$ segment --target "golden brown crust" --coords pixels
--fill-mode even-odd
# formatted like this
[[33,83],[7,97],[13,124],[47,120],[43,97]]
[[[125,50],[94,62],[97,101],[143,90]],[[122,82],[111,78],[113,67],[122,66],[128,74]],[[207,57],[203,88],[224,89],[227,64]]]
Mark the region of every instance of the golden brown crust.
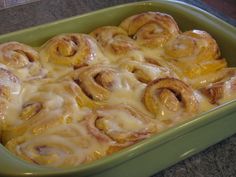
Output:
[[9,42],[0,45],[0,51],[1,55],[0,59],[1,63],[2,63],[14,68],[20,68],[28,66],[31,62],[34,62],[39,60],[39,56],[37,52],[32,48],[31,47],[21,43],[15,42]]
[[165,53],[164,57],[176,67],[182,71],[182,75],[188,78],[192,79],[211,73],[213,73],[227,66],[226,59],[220,58],[220,54],[218,46],[216,42],[207,32],[199,30],[190,30],[192,31],[187,31],[177,36],[172,40],[169,41],[164,47],[164,53]]
[[[105,106],[102,108],[94,110],[91,114],[86,117],[87,127],[90,133],[94,135],[98,139],[102,141],[107,141],[105,142],[114,141],[116,146],[125,146],[129,145],[146,138],[158,131],[155,124],[149,116],[141,112],[135,108],[128,105],[112,105],[110,106]],[[137,125],[141,120],[142,124],[142,128],[130,129],[129,125],[125,125],[126,122],[132,121],[134,119],[133,121],[137,121]],[[130,119],[132,120],[127,120],[123,123],[122,119]],[[108,123],[113,121],[114,125],[113,126]]]
[[20,93],[21,89],[21,83],[18,77],[13,74],[13,73],[6,69],[2,68],[0,68],[0,79],[1,77],[0,84],[0,124],[3,119],[4,121],[4,117],[8,106],[9,101],[10,102],[13,95],[17,95]]
[[[61,82],[59,86],[57,83],[52,83],[45,85],[43,85],[38,88],[37,92],[33,94],[29,94],[29,96],[22,100],[22,105],[17,105],[17,111],[13,114],[16,116],[15,120],[16,122],[6,124],[6,126],[3,131],[3,143],[6,143],[13,138],[20,136],[26,133],[29,133],[34,135],[38,135],[43,133],[49,129],[52,129],[58,126],[63,124],[67,124],[71,122],[73,111],[74,109],[78,109],[78,106],[75,97],[70,89],[70,84],[66,82]],[[79,120],[79,115],[77,117]]]
[[112,90],[115,86],[118,79],[119,79],[117,75],[118,71],[114,68],[107,65],[93,65],[89,66],[85,66],[78,69],[72,72],[68,77],[73,80],[74,84],[73,90],[77,96],[78,102],[80,106],[86,106],[91,108],[96,107],[103,104],[109,97]]
[[166,54],[175,59],[180,59],[186,57],[192,56],[196,57],[194,58],[195,62],[200,62],[203,60],[207,60],[218,59],[220,56],[220,52],[218,46],[216,42],[212,37],[211,35],[204,31],[198,30],[190,30],[192,31],[187,31],[179,35],[171,42],[165,46],[165,50]]
[[135,41],[128,37],[128,35],[126,31],[125,31],[121,28],[114,26],[105,26],[98,28],[91,32],[90,35],[92,35],[98,42],[104,50],[105,52],[109,52],[116,55],[120,55],[125,54],[133,50],[137,50],[138,48],[137,44],[135,44]]
[[210,103],[213,104],[221,104],[218,102],[226,96],[226,94],[233,94],[233,93],[236,89],[236,83],[235,70],[231,71],[230,69],[229,71],[226,75],[222,75],[222,78],[216,82],[211,83],[208,85],[199,89],[202,93],[204,95],[208,98]]
[[48,165],[58,167],[67,167],[74,166],[96,160],[104,156],[106,152],[101,148],[98,147],[95,151],[93,148],[88,149],[93,145],[93,138],[88,136],[83,130],[80,126],[70,124],[65,127],[62,126],[58,128],[53,130],[49,133],[44,133],[39,136],[25,135],[15,138],[9,141],[5,146],[12,152],[23,159],[32,163],[39,165]]
[[150,60],[146,61],[137,61],[124,58],[125,59],[120,60],[118,64],[119,64],[119,67],[133,73],[137,80],[143,83],[148,83],[157,78],[174,76],[176,75],[167,68],[159,65],[158,65],[152,61],[151,62],[153,63],[149,63]]
[[224,85],[221,81],[221,83],[215,84],[209,87],[202,89],[201,88],[202,93],[208,97],[210,101],[210,103],[214,104],[218,103],[216,102],[221,99],[222,97],[223,99],[224,91]]
[[4,127],[5,129],[6,117],[7,111],[9,103],[12,102],[12,98],[15,96],[19,95],[19,94],[21,91],[21,83],[18,77],[8,70],[0,67],[0,142],[2,142],[2,136]]
[[[37,51],[31,47],[27,45],[17,42],[6,42],[8,43],[1,44],[0,47],[0,62],[5,65],[11,70],[17,74],[20,79],[25,80],[31,80],[37,78],[41,78],[45,77],[46,73],[47,72],[43,70],[41,65],[39,61],[39,55]],[[19,74],[23,71],[24,73],[27,73],[26,76]]]
[[128,32],[128,35],[133,36],[136,41],[142,45],[153,48],[157,47],[161,47],[169,40],[174,36],[178,34],[179,34],[179,29],[177,24],[173,18],[169,15],[163,13],[157,12],[145,12],[140,14],[132,16],[127,18],[121,22],[120,27],[121,27]]
[[[17,76],[16,76],[10,71],[6,69],[2,68],[0,68],[0,76],[1,80],[0,81],[0,85],[3,86],[1,90],[2,91],[1,95],[5,95],[5,97],[9,97],[11,93],[12,94],[18,94],[20,92],[21,86],[21,82]],[[5,94],[2,93],[5,92]],[[5,91],[8,90],[10,91]]]
[[72,66],[78,67],[82,65],[91,63],[92,61],[96,59],[96,49],[97,47],[94,39],[90,36],[85,34],[72,33],[70,34],[65,34],[59,35],[54,37],[48,41],[41,47],[40,52],[42,56],[50,62],[61,65]]
[[183,103],[183,106],[186,112],[191,113],[196,113],[198,110],[198,102],[194,95],[192,88],[188,85],[183,82],[183,81],[173,78],[160,78],[162,79],[157,79],[149,83],[146,88],[144,93],[143,100],[144,103],[147,109],[158,116],[159,115],[161,111],[159,107],[158,100],[159,99],[161,100],[162,104],[172,111],[177,111],[180,103]]

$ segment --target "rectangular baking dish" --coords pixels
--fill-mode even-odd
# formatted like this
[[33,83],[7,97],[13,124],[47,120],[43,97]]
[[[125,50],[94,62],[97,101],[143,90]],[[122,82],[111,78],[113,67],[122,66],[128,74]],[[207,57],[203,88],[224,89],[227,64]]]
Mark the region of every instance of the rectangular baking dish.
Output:
[[[75,176],[80,177],[84,176],[101,177],[144,177],[149,176],[212,145],[229,136],[236,132],[236,101],[232,101],[206,113],[203,113],[192,120],[178,125],[150,138],[112,155],[89,164],[79,165],[81,166],[65,169],[59,169],[37,166],[23,161],[10,153],[7,149],[0,145],[0,176]],[[227,60],[230,66],[236,66],[236,29],[230,25],[202,10],[182,2],[160,0],[162,1],[148,1],[121,5],[66,19],[51,23],[7,34],[0,36],[0,43],[11,41],[19,41],[36,47],[42,44],[47,40],[55,35],[62,33],[76,32],[87,33],[100,26],[109,25],[118,25],[122,19],[136,13],[147,11],[158,11],[170,14],[174,17],[182,31],[193,29],[199,29],[206,30],[217,40],[223,55]]]

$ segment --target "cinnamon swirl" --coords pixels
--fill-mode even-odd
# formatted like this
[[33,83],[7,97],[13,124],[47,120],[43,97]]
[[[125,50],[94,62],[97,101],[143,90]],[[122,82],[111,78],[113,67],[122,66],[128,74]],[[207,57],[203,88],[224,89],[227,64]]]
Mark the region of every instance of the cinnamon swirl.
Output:
[[170,15],[158,12],[145,12],[143,13],[131,16],[122,21],[120,25],[125,31],[127,31],[128,35],[133,37],[138,43],[146,47],[152,48],[156,48],[161,47],[168,41],[173,37],[179,34],[179,29],[177,24],[173,18]]
[[65,78],[71,80],[74,82],[74,86],[72,88],[77,96],[76,97],[79,105],[83,107],[87,107],[92,108],[100,107],[106,104],[107,104],[107,100],[111,97],[112,93],[123,88],[124,90],[128,90],[133,85],[134,88],[136,86],[136,82],[132,82],[133,80],[128,77],[127,77],[116,67],[111,66],[107,65],[90,65],[92,66],[88,66],[82,67],[74,71]]
[[0,45],[0,62],[5,65],[20,78],[24,80],[30,80],[45,77],[46,73],[47,73],[45,69],[43,69],[39,61],[39,56],[38,52],[31,47],[27,45],[17,42],[9,42]]
[[99,63],[102,59],[99,55],[99,50],[94,39],[90,36],[85,34],[72,33],[70,34],[62,34],[54,37],[48,41],[42,46],[40,50],[41,56],[45,62],[49,62],[60,65],[67,66],[79,67],[83,65],[94,63]]
[[231,68],[234,72],[231,71],[229,74],[224,77],[222,77],[219,81],[211,83],[208,85],[204,87],[200,88],[200,90],[209,100],[211,104],[216,104],[218,105],[224,102],[229,101],[231,97],[235,95],[236,85],[236,72],[235,68]]
[[148,83],[153,80],[158,78],[167,77],[177,77],[176,74],[167,68],[162,66],[146,62],[142,62],[133,60],[128,60],[125,58],[119,61],[119,67],[128,71],[134,74],[137,80],[138,80],[143,83]]
[[126,54],[130,52],[138,49],[138,47],[134,40],[128,37],[128,33],[121,28],[114,26],[105,26],[103,27],[97,28],[97,29],[90,33],[98,42],[101,46],[103,48],[104,52],[110,52],[111,54],[118,55]]
[[[143,100],[144,104],[149,111],[156,115],[157,118],[162,119],[168,119],[172,118],[173,114],[168,113],[170,112],[174,113],[175,117],[178,117],[178,112],[193,114],[197,112],[198,110],[198,102],[191,87],[182,81],[178,79],[170,78],[162,78],[153,81],[147,85],[147,86],[144,93]],[[168,114],[171,116],[169,118]]]
[[157,132],[157,127],[153,121],[152,118],[131,106],[127,105],[113,105],[107,106],[94,110],[91,114],[86,117],[87,125],[89,132],[95,136],[98,139],[102,141],[114,141],[116,146],[125,146],[129,145],[146,138],[153,134],[153,133]]
[[10,114],[6,116],[7,121],[5,129],[3,131],[3,143],[7,142],[11,139],[22,135],[26,132],[30,132],[35,135],[40,134],[47,130],[62,124],[66,124],[70,123],[74,121],[79,121],[81,116],[80,110],[76,101],[75,96],[70,88],[70,83],[66,82],[62,83],[61,81],[60,85],[55,83],[51,83],[47,85],[40,86],[35,89],[30,90],[26,86],[26,92],[25,92],[18,96],[22,103],[19,105],[13,105],[9,106],[9,111],[14,112],[14,114]]
[[179,35],[164,46],[165,57],[176,67],[182,71],[182,76],[190,79],[194,79],[208,74],[213,73],[221,69],[226,67],[227,65],[226,61],[222,58],[220,58],[220,54],[218,46],[216,42],[207,32],[198,30],[193,30],[191,31],[187,31]]
[[27,134],[13,139],[9,141],[5,146],[15,154],[25,160],[35,164],[42,165],[58,167],[64,167],[77,166],[82,163],[87,163],[98,159],[104,156],[107,148],[98,143],[94,137],[89,135],[83,126],[78,125],[74,124],[69,125],[65,126],[62,125],[56,128],[47,131],[42,134],[34,136]]

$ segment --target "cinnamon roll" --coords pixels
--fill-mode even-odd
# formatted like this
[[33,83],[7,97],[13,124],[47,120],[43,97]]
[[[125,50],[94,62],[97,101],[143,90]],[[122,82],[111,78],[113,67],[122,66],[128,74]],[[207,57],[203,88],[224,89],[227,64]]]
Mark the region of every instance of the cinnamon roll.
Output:
[[0,119],[4,119],[4,115],[6,111],[7,106],[7,102],[9,102],[14,95],[16,95],[15,96],[19,94],[21,90],[21,83],[18,77],[13,74],[13,73],[6,69],[0,67],[0,115],[1,115]]
[[12,117],[5,117],[8,121],[7,125],[3,131],[3,143],[7,142],[11,139],[23,135],[26,131],[36,135],[40,134],[47,130],[62,124],[66,124],[70,123],[74,121],[78,121],[82,115],[82,113],[79,114],[80,110],[72,90],[70,88],[70,83],[64,82],[59,85],[55,83],[52,83],[45,86],[38,87],[37,90],[28,90],[23,94],[19,96],[21,96],[22,104],[20,105],[9,107],[10,111],[14,112],[16,114],[12,114]]
[[191,87],[182,81],[178,79],[172,78],[163,78],[152,81],[148,84],[146,88],[144,93],[143,100],[145,107],[151,112],[156,115],[157,118],[162,119],[173,119],[173,116],[178,117],[179,111],[182,115],[184,113],[193,114],[197,112],[198,110],[198,102]]
[[38,52],[31,47],[27,45],[17,42],[6,42],[8,43],[1,44],[0,47],[0,62],[5,65],[20,78],[24,80],[30,80],[45,77],[46,73],[47,73],[45,69],[43,69],[39,61],[39,56]]
[[21,91],[21,83],[17,76],[16,76],[11,72],[8,70],[1,67],[0,68],[0,141],[2,141],[2,132],[6,125],[6,116],[8,107],[10,102],[12,102],[12,99],[18,95]]
[[101,146],[95,139],[86,132],[84,127],[79,125],[71,124],[66,126],[60,126],[40,135],[33,136],[29,134],[24,135],[13,139],[8,142],[6,146],[9,150],[18,156],[27,161],[35,164],[47,166],[61,167],[65,167],[78,166],[79,164],[86,163],[99,159],[105,155],[106,147]]
[[0,96],[9,99],[10,94],[11,95],[15,95],[20,93],[21,89],[21,82],[17,76],[16,76],[10,71],[4,68],[0,67],[0,80],[1,92]]
[[161,47],[168,41],[173,37],[179,34],[179,29],[177,24],[173,18],[169,15],[163,13],[157,12],[145,12],[143,13],[131,16],[122,21],[120,25],[125,31],[127,31],[128,35],[133,37],[138,43],[146,47],[152,48],[156,48]]
[[128,60],[125,58],[119,61],[119,67],[128,71],[134,74],[137,80],[138,80],[143,83],[148,83],[153,80],[158,78],[167,77],[177,77],[175,73],[171,72],[168,68],[158,65],[146,62],[142,62],[133,60]]
[[192,87],[196,89],[200,89],[207,86],[212,83],[218,82],[226,79],[227,78],[231,77],[235,74],[235,70],[234,68],[226,67],[228,68],[223,68],[214,72],[197,77],[192,79],[189,79],[185,82],[188,82]]
[[130,52],[138,49],[138,47],[135,43],[135,41],[131,39],[128,35],[126,31],[125,31],[121,28],[114,26],[104,26],[99,28],[98,28],[91,32],[90,35],[92,35],[98,42],[104,50],[105,52],[109,52],[112,54],[119,55],[126,54]]
[[213,104],[218,104],[218,105],[230,100],[230,96],[231,97],[235,95],[236,87],[236,72],[235,68],[231,68],[234,72],[231,71],[230,73],[220,80],[216,82],[211,83],[206,86],[199,89],[209,100],[210,103]]
[[146,138],[151,136],[153,134],[158,131],[156,126],[151,117],[133,107],[128,105],[123,104],[121,105],[116,105],[104,106],[103,108],[95,109],[91,114],[87,116],[85,120],[87,123],[87,127],[90,133],[98,139],[98,140],[106,142],[114,142],[113,146],[124,147],[132,144]]
[[220,57],[220,53],[216,42],[207,32],[198,30],[194,30],[190,31],[187,31],[179,35],[174,39],[167,43],[164,47],[164,51],[166,59],[182,70],[183,76],[193,79],[207,74],[215,72],[221,69],[226,67],[227,65],[226,61]]
[[97,63],[101,62],[101,57],[98,56],[99,50],[96,44],[96,42],[91,36],[84,34],[72,33],[70,34],[62,34],[54,37],[48,41],[41,47],[40,52],[42,58],[46,63],[49,62],[59,65],[66,66],[80,67],[80,66],[88,64]]
[[74,86],[72,88],[77,96],[76,95],[77,99],[79,105],[83,107],[87,107],[91,108],[100,107],[107,103],[107,101],[110,97],[113,91],[117,90],[118,89],[122,89],[122,87],[129,87],[127,88],[131,87],[126,85],[129,84],[129,80],[125,78],[122,78],[122,75],[118,69],[118,68],[107,65],[90,65],[92,66],[88,66],[82,67],[69,74],[68,78],[73,80],[72,81],[74,82]]

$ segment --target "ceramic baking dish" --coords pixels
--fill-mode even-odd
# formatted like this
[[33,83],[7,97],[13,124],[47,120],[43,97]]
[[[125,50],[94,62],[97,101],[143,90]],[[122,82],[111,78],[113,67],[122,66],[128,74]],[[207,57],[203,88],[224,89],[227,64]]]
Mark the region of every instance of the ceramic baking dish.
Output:
[[[89,164],[79,165],[81,166],[65,169],[58,169],[38,166],[22,161],[10,153],[7,149],[0,145],[0,176],[75,176],[80,177],[84,176],[101,177],[142,177],[149,176],[212,145],[229,136],[236,132],[236,101],[232,101],[206,113],[201,114],[191,121],[183,123],[150,138],[114,154]],[[97,27],[107,25],[118,25],[122,19],[133,14],[145,11],[158,11],[170,14],[175,18],[181,30],[185,31],[191,29],[200,29],[208,31],[217,41],[219,45],[223,55],[227,60],[230,66],[236,66],[236,29],[230,25],[200,9],[181,2],[164,1],[142,2],[134,3],[117,6],[82,15],[40,26],[35,27],[0,36],[0,43],[14,40],[28,44],[37,47],[53,36],[61,33],[76,32],[88,33]]]

